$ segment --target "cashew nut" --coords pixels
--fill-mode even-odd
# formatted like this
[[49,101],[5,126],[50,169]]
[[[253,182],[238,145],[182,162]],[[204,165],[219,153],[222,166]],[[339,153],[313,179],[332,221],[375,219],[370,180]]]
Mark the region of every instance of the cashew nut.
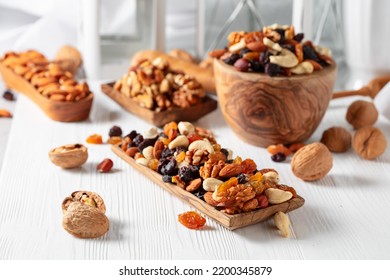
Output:
[[136,161],[136,163],[144,166],[148,166],[149,162],[149,160],[145,158],[138,158]]
[[179,122],[178,125],[178,129],[180,133],[180,134],[187,135],[188,135],[194,132],[195,130],[194,126],[189,122]]
[[151,128],[144,132],[142,135],[145,139],[152,139],[157,137],[159,133],[158,132],[157,128],[155,127],[151,127]]
[[142,151],[143,156],[148,160],[150,160],[154,158],[153,153],[153,146],[149,146],[145,148]]
[[209,141],[201,140],[196,140],[189,145],[188,149],[189,151],[196,150],[207,150],[209,153],[210,154],[214,153],[214,149],[210,142]]
[[203,189],[207,191],[213,192],[217,189],[219,185],[223,183],[223,181],[213,178],[209,177],[211,178],[206,178],[203,182]]
[[246,44],[244,38],[242,39],[237,43],[229,47],[229,51],[232,52],[236,52],[241,50],[245,48],[246,46]]
[[187,137],[183,135],[179,135],[179,136],[175,138],[172,142],[169,143],[168,147],[169,149],[173,149],[180,146],[185,148],[188,147],[189,143],[189,141]]
[[313,66],[310,62],[305,61],[290,69],[292,73],[297,74],[309,74],[313,72],[314,71],[314,67]]
[[322,55],[329,56],[327,57],[332,57],[332,51],[328,48],[320,46],[316,46],[314,47],[316,52]]
[[263,176],[264,180],[267,180],[273,183],[277,184],[279,181],[279,177],[278,173],[277,173],[273,171],[269,171],[271,172],[264,173]]
[[287,49],[284,48],[280,51],[282,52],[278,55],[274,55],[269,57],[271,63],[273,63],[279,65],[279,66],[289,68],[297,66],[299,62],[297,57],[296,57],[294,53],[293,53]]
[[291,192],[285,191],[279,189],[273,188],[269,188],[265,190],[265,195],[266,195],[268,199],[270,204],[279,204],[287,201],[291,199],[293,195]]
[[287,238],[291,235],[290,228],[290,221],[288,217],[285,213],[278,211],[274,216],[274,221],[276,226],[280,231],[283,237]]
[[274,43],[273,41],[266,37],[264,37],[263,40],[263,44],[267,46],[273,50],[278,51],[278,52],[282,51],[282,47],[277,43]]

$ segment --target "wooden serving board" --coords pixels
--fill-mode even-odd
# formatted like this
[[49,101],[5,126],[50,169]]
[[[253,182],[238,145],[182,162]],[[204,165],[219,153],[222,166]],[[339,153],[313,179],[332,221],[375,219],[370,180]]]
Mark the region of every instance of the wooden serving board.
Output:
[[93,96],[92,92],[88,97],[76,102],[64,102],[51,100],[43,96],[36,90],[34,86],[25,79],[17,74],[7,67],[0,63],[0,70],[3,80],[7,87],[20,93],[26,96],[42,109],[43,112],[50,118],[56,121],[65,122],[74,122],[81,121],[88,118],[92,104]]
[[189,108],[184,109],[175,107],[164,111],[158,112],[153,111],[149,109],[142,107],[134,100],[127,97],[118,91],[113,88],[114,83],[109,83],[107,84],[102,84],[101,88],[104,93],[119,104],[128,111],[149,122],[156,126],[161,127],[165,124],[172,121],[187,121],[191,122],[195,121],[209,113],[217,108],[217,101],[211,98],[206,96],[203,102]]
[[137,164],[135,160],[127,155],[118,145],[113,145],[112,148],[113,152],[134,168],[143,174],[155,183],[180,199],[214,220],[229,230],[240,228],[261,222],[273,216],[277,211],[289,212],[303,206],[305,200],[299,196],[288,201],[277,205],[271,205],[266,208],[242,214],[229,215],[216,209],[197,197],[191,193],[173,184],[163,182],[162,175],[144,166]]

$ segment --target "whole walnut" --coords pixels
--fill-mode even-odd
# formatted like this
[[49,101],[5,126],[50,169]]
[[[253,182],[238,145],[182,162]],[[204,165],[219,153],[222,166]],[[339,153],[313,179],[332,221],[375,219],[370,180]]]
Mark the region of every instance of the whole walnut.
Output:
[[353,137],[352,145],[355,151],[364,159],[371,160],[376,158],[383,154],[386,149],[387,145],[387,141],[385,136],[380,129],[376,128],[372,126],[366,126],[356,131]]
[[346,152],[351,146],[352,135],[344,128],[342,127],[331,127],[323,132],[320,142],[327,146],[330,151],[333,152],[339,153]]
[[369,102],[361,100],[357,100],[350,105],[347,111],[346,118],[348,122],[352,125],[354,129],[358,129],[365,126],[370,125],[372,125],[377,121],[378,117],[378,112],[375,106],[372,102]]
[[333,158],[331,153],[327,147],[323,143],[316,142],[305,146],[298,150],[294,155],[291,162],[291,167],[294,174],[299,178],[305,181],[312,181],[320,179],[324,177],[331,169],[333,165]]

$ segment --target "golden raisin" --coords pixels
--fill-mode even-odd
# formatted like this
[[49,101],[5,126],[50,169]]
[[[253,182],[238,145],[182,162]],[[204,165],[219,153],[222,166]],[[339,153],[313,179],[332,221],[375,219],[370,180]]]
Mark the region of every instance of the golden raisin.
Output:
[[184,158],[185,160],[186,154],[184,151],[182,151],[176,156],[176,160],[178,163],[183,162]]
[[93,144],[101,144],[103,143],[102,138],[102,136],[98,134],[94,134],[90,136],[86,139],[87,144],[88,143]]
[[284,156],[289,156],[291,153],[291,151],[286,147],[282,144],[279,144],[275,145],[271,145],[267,147],[267,151],[272,155],[274,155],[280,153],[286,155]]
[[163,129],[165,134],[167,135],[169,140],[171,141],[177,137],[178,131],[178,126],[176,122],[171,122],[164,125]]
[[158,163],[159,161],[157,159],[153,159],[149,161],[148,166],[148,167],[154,171],[157,171]]
[[249,178],[249,182],[256,181],[261,181],[263,180],[263,176],[261,172],[257,172],[257,173],[253,175]]
[[122,138],[119,136],[114,136],[110,137],[107,141],[108,144],[114,145],[122,142]]
[[251,159],[245,159],[245,160],[241,162],[241,172],[247,174],[252,174],[257,168],[257,166],[255,162]]
[[198,213],[194,211],[189,211],[178,215],[178,220],[181,224],[190,229],[199,229],[205,225],[206,221],[207,220]]
[[288,149],[293,153],[297,152],[300,148],[304,147],[306,145],[303,143],[294,143],[290,145]]
[[233,163],[240,164],[242,163],[242,158],[239,156],[237,156],[233,161]]
[[218,186],[217,191],[216,189],[217,196],[220,195],[225,192],[230,188],[234,186],[238,185],[238,179],[235,177],[231,177],[228,181],[224,182]]

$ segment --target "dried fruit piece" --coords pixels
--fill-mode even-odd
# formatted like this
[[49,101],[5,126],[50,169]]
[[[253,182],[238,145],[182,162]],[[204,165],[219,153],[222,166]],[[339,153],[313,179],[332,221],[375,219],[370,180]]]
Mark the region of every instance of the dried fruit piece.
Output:
[[289,156],[291,153],[291,152],[287,147],[282,144],[278,144],[276,145],[271,145],[267,147],[267,151],[272,155],[274,155],[278,153],[281,153],[285,155],[285,156]]
[[181,224],[190,229],[199,229],[201,228],[205,225],[206,221],[207,220],[198,213],[194,211],[189,211],[178,215],[178,220]]
[[4,109],[0,109],[0,117],[11,118],[12,116],[12,115],[9,111]]
[[228,180],[224,182],[218,186],[215,192],[216,196],[219,196],[225,192],[230,188],[237,185],[238,183],[238,179],[235,177],[233,177]]
[[86,140],[87,143],[94,144],[101,144],[103,143],[102,136],[98,134],[92,134],[94,135],[90,135]]
[[255,162],[251,159],[245,159],[241,164],[241,171],[242,173],[251,174],[257,169],[257,166]]
[[107,143],[113,145],[118,144],[122,142],[122,138],[119,136],[112,136],[114,137],[109,137],[109,140],[108,138]]
[[306,145],[303,143],[294,143],[290,145],[289,145],[288,149],[293,153],[297,152],[300,148],[304,147]]
[[120,136],[122,136],[122,129],[118,126],[114,126],[110,128],[109,133],[109,137]]
[[3,98],[9,101],[14,101],[15,99],[14,95],[10,90],[6,90],[5,92],[4,90],[3,97]]
[[273,155],[272,154],[271,159],[275,162],[282,162],[286,160],[286,155],[283,153],[277,153]]
[[105,159],[99,164],[98,163],[97,170],[101,173],[105,173],[109,172],[112,168],[113,167],[113,163],[111,159],[107,158]]

